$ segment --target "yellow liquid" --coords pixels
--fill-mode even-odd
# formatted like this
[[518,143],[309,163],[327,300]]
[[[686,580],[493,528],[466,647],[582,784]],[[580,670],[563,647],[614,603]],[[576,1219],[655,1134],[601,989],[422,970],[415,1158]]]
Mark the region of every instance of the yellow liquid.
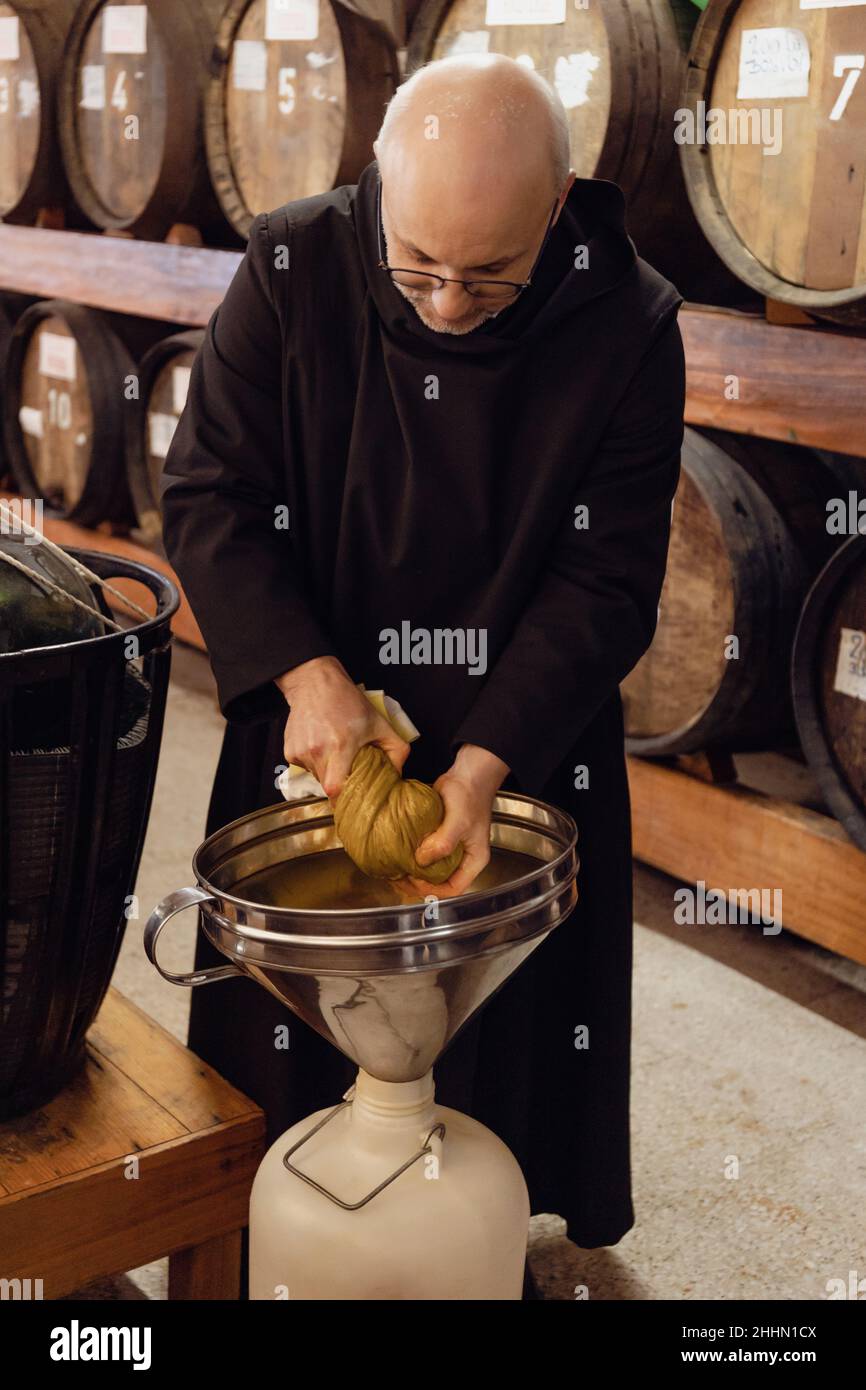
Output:
[[[335,849],[279,863],[249,876],[232,887],[232,893],[261,905],[309,910],[341,910],[396,906],[402,903],[419,903],[424,901],[424,895],[410,896],[399,891],[388,881],[369,878],[353,863],[342,849]],[[467,891],[482,891],[511,882],[539,868],[542,862],[533,856],[494,847],[491,852],[491,860]],[[434,896],[438,889],[431,883],[427,892]]]

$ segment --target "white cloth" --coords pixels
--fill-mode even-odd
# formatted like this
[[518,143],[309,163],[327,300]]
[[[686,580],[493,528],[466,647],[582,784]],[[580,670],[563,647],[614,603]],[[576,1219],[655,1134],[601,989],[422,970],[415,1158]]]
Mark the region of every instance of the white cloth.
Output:
[[[420,732],[396,700],[380,691],[367,691],[362,683],[359,688],[378,711],[404,740],[411,743],[420,736]],[[285,800],[294,801],[311,796],[324,797],[324,790],[313,774],[297,764],[291,764],[278,776],[277,785]]]

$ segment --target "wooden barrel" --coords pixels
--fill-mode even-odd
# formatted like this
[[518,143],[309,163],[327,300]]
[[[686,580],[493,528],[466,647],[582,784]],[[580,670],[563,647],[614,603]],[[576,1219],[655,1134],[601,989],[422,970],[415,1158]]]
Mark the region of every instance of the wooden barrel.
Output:
[[[866,463],[833,454],[823,459],[807,449],[744,437],[685,430],[681,477],[674,504],[667,572],[659,609],[659,622],[651,647],[622,684],[627,750],[647,755],[716,750],[743,751],[796,740],[788,677],[794,630],[809,581],[843,538],[828,530],[827,501],[847,494],[849,486],[866,486]],[[738,657],[725,654],[729,637],[738,638]]]
[[6,361],[15,319],[4,298],[0,295],[0,489],[8,487],[11,481],[8,469],[3,438],[3,426],[6,398]]
[[828,804],[855,843],[866,851],[866,512],[864,508],[863,533],[851,537],[833,556],[810,589],[799,622],[794,645],[792,679],[795,714],[803,750]]
[[[55,90],[67,32],[74,12],[76,0],[0,0],[0,219],[23,224],[33,223],[40,214],[57,225],[60,210],[68,207],[68,190],[57,141]],[[69,220],[73,225],[81,221],[73,215]]]
[[213,34],[225,0],[151,0],[145,5],[124,0],[81,0],[71,29],[59,82],[60,133],[65,167],[77,199],[98,228],[127,231],[143,238],[163,239],[175,224],[191,223],[212,241],[235,240],[210,187],[204,151],[203,106]]
[[137,519],[138,536],[146,545],[161,546],[161,518],[160,481],[166,456],[179,418],[185,404],[192,364],[205,335],[203,330],[191,330],[171,335],[155,344],[144,356],[139,367],[139,389],[142,406],[128,444],[128,470],[129,484]]
[[29,307],[16,324],[9,345],[6,375],[5,443],[9,465],[22,496],[42,499],[54,514],[90,526],[106,521],[132,522],[133,514],[126,475],[126,439],[139,407],[134,364],[129,352],[98,311],[62,301],[42,301]]
[[683,104],[694,116],[694,140],[680,148],[692,206],[708,238],[733,272],[759,292],[839,323],[866,324],[866,8],[857,0],[814,0],[797,8],[786,0],[711,0],[695,34]]
[[[606,0],[583,7],[557,0],[424,0],[412,26],[407,59],[407,77],[426,61],[464,52],[504,53],[534,69],[556,88],[567,110],[571,139],[571,164],[579,176],[609,179],[619,184],[627,197],[627,225],[638,251],[690,298],[729,303],[749,299],[749,292],[733,278],[708,245],[690,210],[672,132],[685,78],[689,41],[699,14],[689,0]],[[509,22],[523,14],[524,22]]]
[[333,0],[309,0],[281,9],[265,0],[229,0],[219,27],[213,58],[214,72],[207,98],[206,141],[212,179],[225,213],[238,232],[245,237],[256,214],[354,180],[373,158],[372,145],[399,74],[393,38],[384,26]]

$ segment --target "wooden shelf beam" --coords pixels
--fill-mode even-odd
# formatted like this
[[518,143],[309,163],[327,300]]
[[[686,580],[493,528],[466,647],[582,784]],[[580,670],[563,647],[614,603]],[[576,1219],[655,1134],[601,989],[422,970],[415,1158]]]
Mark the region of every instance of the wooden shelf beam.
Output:
[[47,298],[65,299],[95,308],[204,328],[223,297],[241,259],[241,253],[119,238],[97,234],[47,230],[0,224],[0,289]]
[[[866,420],[862,400],[866,385],[866,337],[821,327],[770,324],[761,316],[687,305],[680,316],[687,364],[687,421],[690,425],[709,427],[866,457]],[[730,399],[731,379],[735,378],[739,399]]]
[[[828,327],[769,324],[761,315],[687,304],[680,316],[688,366],[687,423],[866,456],[866,437],[862,401],[866,370],[866,337]],[[242,253],[0,224],[0,288],[44,297],[63,298],[92,307],[198,327],[205,326],[224,295],[240,261]],[[731,377],[738,379],[739,399],[731,399]]]
[[705,882],[707,890],[782,889],[782,920],[787,929],[850,959],[866,965],[866,855],[852,843],[836,820],[798,805],[739,786],[719,786],[648,760],[630,756],[627,760],[632,807],[633,851],[636,858],[687,883]]

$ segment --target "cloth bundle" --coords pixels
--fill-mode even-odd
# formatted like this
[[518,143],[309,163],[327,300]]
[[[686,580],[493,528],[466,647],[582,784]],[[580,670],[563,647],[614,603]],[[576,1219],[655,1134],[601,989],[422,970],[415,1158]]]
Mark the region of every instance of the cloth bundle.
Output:
[[[394,879],[410,876],[436,885],[448,879],[462,860],[464,849],[461,843],[450,855],[427,866],[418,865],[414,853],[421,841],[441,824],[445,812],[441,798],[435,789],[414,779],[404,780],[380,747],[370,744],[360,748],[334,809],[335,828],[349,857],[368,877]],[[419,731],[397,701],[382,691],[369,691],[360,683],[358,688],[403,739],[410,743],[419,737]],[[287,801],[312,796],[325,796],[319,780],[299,765],[292,764],[280,776],[277,783]]]
[[464,849],[461,843],[447,856],[426,866],[419,865],[414,854],[420,842],[440,826],[444,813],[443,801],[435,789],[415,779],[404,779],[381,748],[370,743],[360,748],[353,761],[351,771],[337,800],[334,811],[335,828],[348,855],[363,872],[374,878],[396,879],[409,876],[438,885],[449,878],[462,860]]

